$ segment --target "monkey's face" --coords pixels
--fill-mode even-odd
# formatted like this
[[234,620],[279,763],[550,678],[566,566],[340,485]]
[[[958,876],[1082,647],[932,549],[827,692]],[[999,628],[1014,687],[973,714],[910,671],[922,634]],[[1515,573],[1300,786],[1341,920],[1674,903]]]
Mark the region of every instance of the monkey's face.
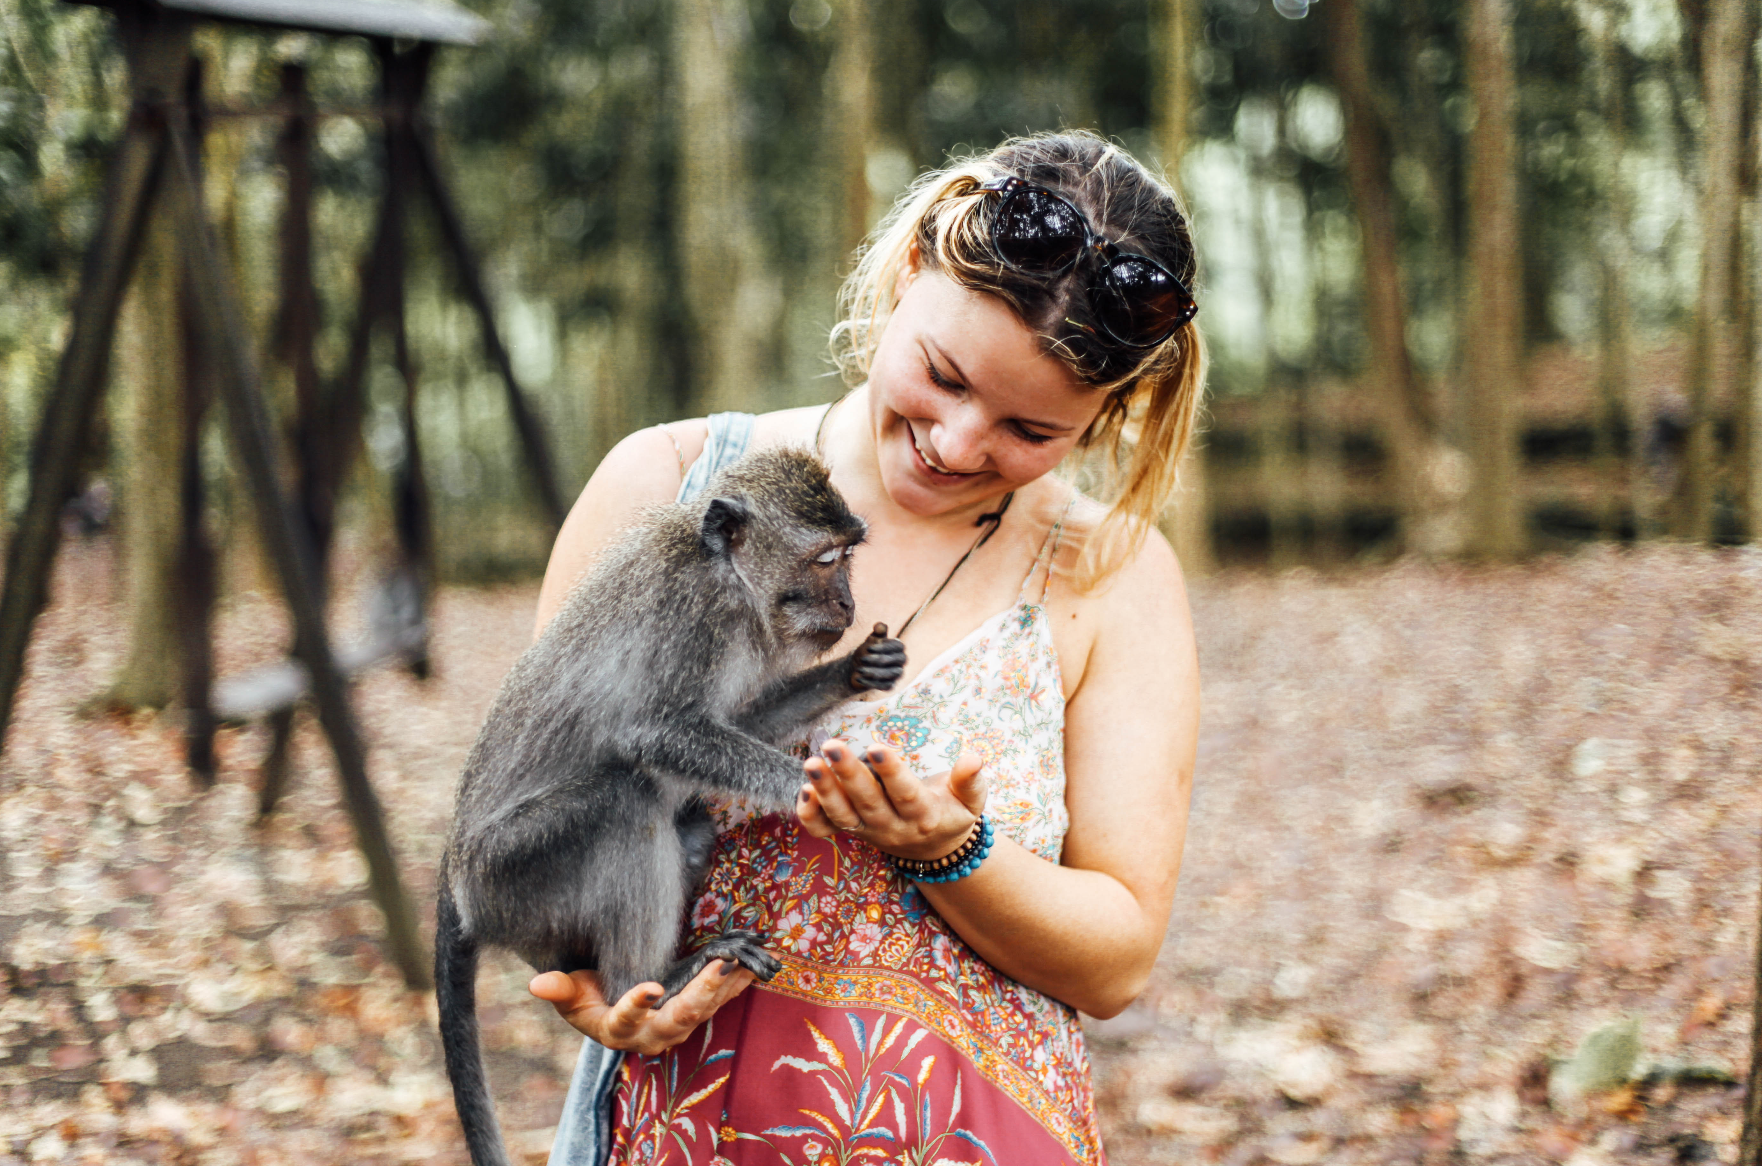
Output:
[[833,648],[853,621],[854,607],[850,585],[850,557],[866,535],[866,524],[850,511],[819,460],[805,451],[774,451],[768,458],[744,460],[718,478],[717,489],[729,491],[706,504],[701,536],[708,553],[725,561],[752,598],[776,639],[783,644],[809,645],[817,652]]
[[850,625],[854,615],[854,604],[850,587],[850,559],[855,550],[856,542],[828,541],[809,548],[796,558],[793,571],[777,591],[773,616],[775,629],[783,640],[811,643],[817,651],[826,651],[836,645]]

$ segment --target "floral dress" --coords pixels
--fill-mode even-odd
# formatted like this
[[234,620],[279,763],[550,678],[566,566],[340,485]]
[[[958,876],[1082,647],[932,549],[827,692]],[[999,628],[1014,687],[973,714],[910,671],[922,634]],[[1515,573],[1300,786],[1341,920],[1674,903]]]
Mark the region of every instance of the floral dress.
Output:
[[[1104,1164],[1083,1037],[1074,1009],[1001,974],[967,946],[874,848],[848,836],[814,839],[790,815],[755,814],[729,803],[718,808],[720,832],[703,893],[691,908],[686,950],[731,927],[763,934],[783,970],[727,1003],[688,1039],[659,1056],[609,1056],[588,1042],[551,1164],[602,1160],[634,1166],[836,1166],[901,1162],[910,1166]],[[1063,520],[1050,530],[1015,604],[989,618],[901,689],[836,709],[803,745],[813,747],[836,735],[861,750],[876,742],[894,747],[921,778],[947,769],[966,748],[983,758],[990,784],[987,811],[999,831],[1050,862],[1058,862],[1068,824],[1063,761],[1064,696],[1043,599]],[[597,1094],[611,1110],[602,1132],[589,1110]]]

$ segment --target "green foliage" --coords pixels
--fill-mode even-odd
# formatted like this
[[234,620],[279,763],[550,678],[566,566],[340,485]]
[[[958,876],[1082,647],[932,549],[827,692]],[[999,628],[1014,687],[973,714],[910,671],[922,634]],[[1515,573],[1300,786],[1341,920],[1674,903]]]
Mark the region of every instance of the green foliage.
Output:
[[[441,51],[430,100],[448,166],[530,388],[558,435],[567,482],[578,485],[605,448],[628,428],[673,416],[693,400],[695,341],[682,296],[676,6],[644,0],[475,0],[495,31],[481,48]],[[1364,368],[1359,255],[1322,22],[1299,0],[1192,0],[1197,11],[1190,59],[1193,111],[1183,182],[1199,220],[1206,327],[1218,359],[1214,388],[1239,395]],[[1516,5],[1529,337],[1583,340],[1596,311],[1597,207],[1631,194],[1636,204],[1636,314],[1652,330],[1674,325],[1689,299],[1694,235],[1686,219],[1696,119],[1693,39],[1679,22],[1621,28],[1615,63],[1619,127],[1594,100],[1584,3],[1521,0]],[[1150,0],[869,0],[874,60],[868,183],[882,204],[918,170],[1015,133],[1062,126],[1090,126],[1153,158],[1159,52]],[[50,0],[5,0],[0,37],[0,439],[13,505],[32,404],[46,382],[67,296],[95,216],[104,151],[121,129],[122,66],[103,12]],[[764,259],[784,297],[766,380],[751,387],[752,408],[826,397],[824,346],[842,254],[829,96],[848,0],[730,0],[737,118],[747,190]],[[1423,373],[1445,378],[1460,350],[1464,140],[1476,114],[1464,82],[1458,0],[1362,0],[1372,75],[1391,146],[1411,350]],[[500,399],[425,222],[416,222],[410,320],[427,393],[422,435],[438,478],[442,525],[471,540],[474,513],[515,513],[527,500]],[[357,261],[383,180],[376,130],[368,120],[328,119],[316,155],[323,369],[336,373],[354,306]],[[358,107],[373,100],[377,68],[365,42],[231,30],[204,35],[213,93],[238,106],[270,101],[283,59],[305,59],[319,104]],[[242,271],[254,328],[271,318],[279,177],[272,126],[229,122],[214,130],[234,143],[211,176]],[[382,417],[392,408],[382,353],[373,381]]]

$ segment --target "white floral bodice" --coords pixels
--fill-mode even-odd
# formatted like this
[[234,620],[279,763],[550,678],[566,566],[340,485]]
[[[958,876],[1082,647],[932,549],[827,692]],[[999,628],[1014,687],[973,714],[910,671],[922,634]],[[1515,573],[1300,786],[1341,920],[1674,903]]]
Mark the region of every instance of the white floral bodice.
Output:
[[1028,598],[1032,584],[1047,571],[1058,542],[1062,519],[1049,533],[1015,605],[992,616],[930,663],[910,684],[875,701],[854,701],[838,708],[821,723],[809,743],[816,748],[826,739],[839,736],[860,751],[878,743],[897,749],[920,778],[948,770],[965,749],[981,757],[989,783],[987,813],[998,829],[1050,862],[1058,863],[1069,820],[1064,798],[1064,700],[1060,670],[1044,603],[1045,581],[1036,600]]

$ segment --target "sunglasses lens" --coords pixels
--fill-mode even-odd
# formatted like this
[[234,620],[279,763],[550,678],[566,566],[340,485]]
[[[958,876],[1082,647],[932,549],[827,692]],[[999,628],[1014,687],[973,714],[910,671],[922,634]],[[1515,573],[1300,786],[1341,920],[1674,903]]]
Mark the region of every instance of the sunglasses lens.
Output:
[[1111,337],[1122,344],[1145,347],[1159,343],[1194,317],[1198,310],[1191,294],[1179,280],[1160,265],[1142,255],[1117,255],[1108,267],[1105,277],[1094,290],[1092,303],[1098,321]]
[[1008,195],[999,206],[994,236],[1000,254],[1007,263],[1027,273],[1041,275],[1056,274],[1070,267],[1080,254],[1086,238],[1085,224],[1076,207],[1061,197],[1040,190],[1018,190]]

